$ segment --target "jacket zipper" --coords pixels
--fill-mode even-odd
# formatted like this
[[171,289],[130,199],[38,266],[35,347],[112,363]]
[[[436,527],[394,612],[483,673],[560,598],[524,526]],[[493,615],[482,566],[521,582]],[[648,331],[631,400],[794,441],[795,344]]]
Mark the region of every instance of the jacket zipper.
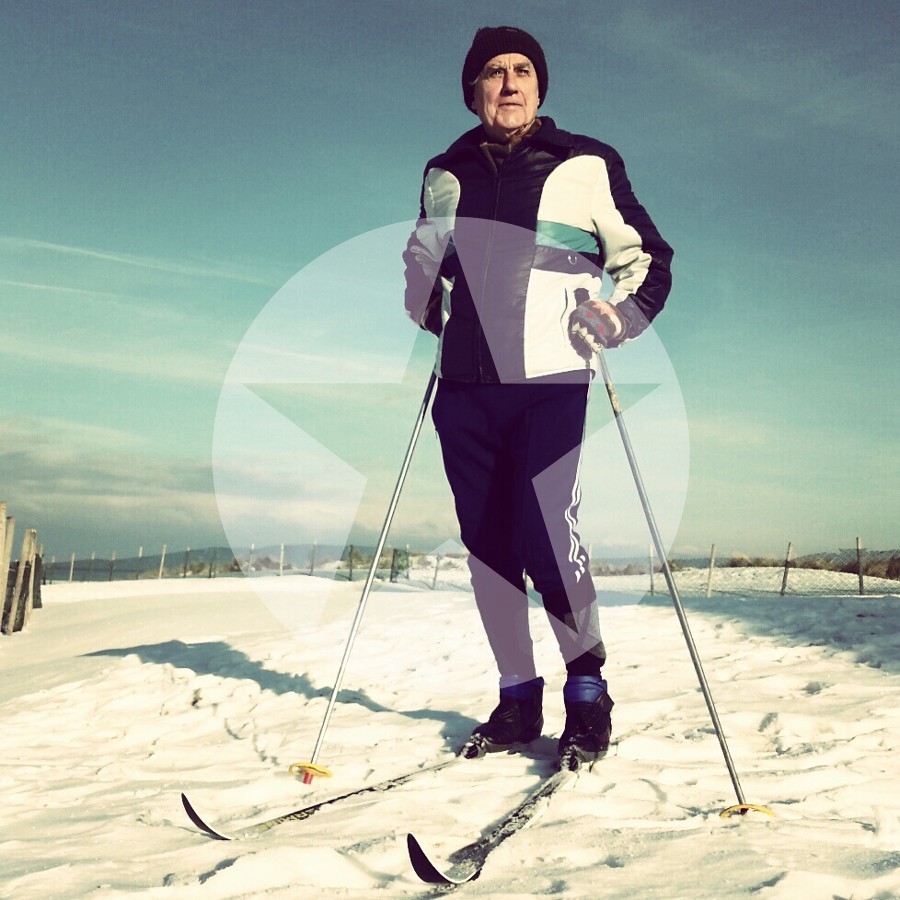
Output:
[[[494,192],[491,225],[486,246],[485,264],[483,268],[481,296],[482,308],[486,303],[485,291],[488,280],[488,273],[497,223],[501,186],[501,179],[502,165],[494,174]],[[484,377],[482,350],[482,342],[486,342],[486,335],[479,314],[479,329],[480,335],[475,348],[476,352],[475,367],[480,382]],[[503,163],[503,167],[509,164],[510,158]],[[496,378],[500,378],[499,371]]]

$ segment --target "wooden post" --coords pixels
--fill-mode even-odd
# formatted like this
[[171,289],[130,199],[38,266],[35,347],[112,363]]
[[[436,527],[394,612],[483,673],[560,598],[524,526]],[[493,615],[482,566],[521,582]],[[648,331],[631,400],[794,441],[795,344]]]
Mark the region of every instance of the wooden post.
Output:
[[116,552],[117,551],[113,550],[111,556],[109,567],[108,580],[112,582],[116,558]]
[[11,564],[12,551],[16,520],[14,516],[8,516],[5,521],[6,525],[5,542],[3,546],[0,550],[3,554],[3,558],[5,562],[6,569],[8,570]]
[[3,626],[4,633],[10,634],[17,630],[17,621],[24,615],[23,602],[24,598],[23,594],[27,587],[24,581],[27,563],[31,552],[31,543],[33,539],[33,529],[25,529],[20,557],[17,563],[16,574],[9,610]]
[[392,551],[390,571],[389,580],[392,583],[396,581],[397,571],[397,549],[393,547]]
[[41,545],[34,559],[33,566],[33,609],[39,609],[43,608],[42,595],[42,587],[47,584],[46,577],[46,571],[44,565],[44,549]]
[[6,556],[7,504],[4,502],[0,504],[0,599],[0,615],[5,604],[5,600],[8,582],[9,561]]
[[24,587],[24,594],[22,599],[20,617],[21,623],[16,622],[17,630],[21,630],[27,625],[34,607],[36,564],[37,554],[36,529],[28,529],[27,532],[30,536],[26,570],[27,582]]
[[72,583],[74,575],[74,568],[76,557],[75,551],[71,555],[69,576],[68,581]]
[[441,559],[441,555],[437,555],[435,563],[435,568],[433,576],[432,590],[436,589],[439,567]]
[[0,536],[2,540],[0,544],[0,586],[0,626],[2,626],[3,620],[7,612],[7,601],[11,602],[11,595],[9,591],[9,579],[11,559],[11,532],[14,527],[14,517],[6,517],[6,504],[2,503],[0,507]]
[[863,567],[862,560],[862,553],[861,538],[857,535],[856,542],[858,574],[858,588],[860,597],[864,594]]
[[135,580],[139,580],[141,575],[142,567],[143,546],[140,545],[137,559]]
[[785,559],[783,578],[780,593],[781,597],[785,596],[791,559],[792,559],[793,547],[792,542],[789,542]]
[[5,562],[1,594],[3,599],[0,603],[0,625],[7,611],[8,613],[7,602],[14,604],[15,586],[10,592],[9,583],[11,571],[13,541],[15,530],[15,517],[11,516],[6,518],[6,529],[5,540],[2,551]]
[[310,565],[309,574],[311,577],[314,573],[316,558],[317,540],[315,538],[311,548],[310,555]]
[[5,558],[6,533],[7,523],[7,519],[6,515],[7,505],[5,502],[0,502],[0,578],[2,578],[3,588],[5,594],[6,578],[8,569],[6,564],[4,564]]
[[279,566],[279,576],[283,576],[284,563],[285,549],[285,544],[281,543],[280,547]]
[[167,545],[163,543],[161,553],[161,557],[158,574],[158,580],[162,579],[163,576],[165,559],[166,555]]
[[648,546],[649,587],[649,591],[652,596],[654,593],[654,553],[652,543]]
[[713,542],[711,546],[706,595],[708,599],[711,595],[712,591],[712,583],[715,560],[716,546]]

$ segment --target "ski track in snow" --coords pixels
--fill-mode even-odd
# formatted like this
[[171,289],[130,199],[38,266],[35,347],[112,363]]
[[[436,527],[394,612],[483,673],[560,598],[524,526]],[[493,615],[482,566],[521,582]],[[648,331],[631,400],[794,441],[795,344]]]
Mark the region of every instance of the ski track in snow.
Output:
[[[496,702],[496,677],[470,592],[460,589],[428,590],[415,581],[380,587],[372,595],[320,758],[336,775],[304,787],[286,768],[311,754],[362,585],[295,576],[50,585],[26,632],[0,639],[0,896],[21,900],[59,898],[432,897],[445,893],[417,882],[406,857],[405,834],[412,829],[439,861],[484,832],[547,771],[547,764],[528,756],[491,757],[462,764],[397,791],[280,827],[257,839],[229,843],[210,840],[192,828],[180,805],[182,789],[210,822],[226,831],[432,762],[459,745]],[[480,878],[456,891],[470,897],[663,898],[888,898],[900,896],[900,647],[897,584],[885,582],[885,596],[830,596],[740,596],[772,576],[772,569],[728,572],[735,595],[704,597],[705,571],[676,575],[746,798],[776,812],[721,820],[718,813],[736,798],[669,598],[643,596],[641,578],[599,578],[616,744],[609,756],[554,799],[537,822],[494,852]],[[540,670],[547,680],[545,735],[533,749],[549,757],[562,724],[563,670],[542,612],[535,608],[533,628]]]

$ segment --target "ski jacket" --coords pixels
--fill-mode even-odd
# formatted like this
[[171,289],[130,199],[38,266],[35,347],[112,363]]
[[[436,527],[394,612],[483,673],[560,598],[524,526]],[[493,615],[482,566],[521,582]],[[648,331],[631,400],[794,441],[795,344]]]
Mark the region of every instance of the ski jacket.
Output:
[[662,309],[671,285],[670,264],[673,253],[633,194],[621,157],[610,145],[557,128],[551,118],[542,117],[539,129],[520,143],[498,169],[480,147],[486,136],[480,126],[463,135],[425,167],[418,222],[404,253],[407,311],[416,323],[439,336],[435,370],[439,377],[468,382],[516,382],[591,369],[591,361],[580,356],[569,339],[567,320],[579,301],[598,298],[604,268],[615,285],[611,298],[628,322],[628,337],[636,336]]

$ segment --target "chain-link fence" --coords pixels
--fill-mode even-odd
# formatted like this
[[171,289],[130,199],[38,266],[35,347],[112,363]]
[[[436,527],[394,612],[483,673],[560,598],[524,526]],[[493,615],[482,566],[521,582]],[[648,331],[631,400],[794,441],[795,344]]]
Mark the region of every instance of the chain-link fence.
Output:
[[[365,577],[371,566],[374,547],[355,545],[340,546],[313,543],[242,548],[216,547],[172,549],[164,545],[158,553],[145,554],[142,547],[136,555],[125,557],[113,553],[108,556],[93,555],[80,557],[74,554],[63,561],[53,557],[45,563],[44,576],[46,582],[70,581],[75,582],[144,579],[279,575],[285,576],[305,574],[338,579],[357,580]],[[412,556],[408,548],[387,548],[378,561],[377,578],[393,581],[407,576]]]
[[[718,560],[713,547],[706,569],[707,593],[718,592],[761,593],[787,595],[847,594],[866,595],[880,595],[900,592],[900,550],[868,550],[858,541],[854,548],[796,554],[793,543],[789,543],[783,556],[750,556],[736,552]],[[687,581],[702,581],[703,574],[698,565]]]
[[[714,545],[708,558],[669,558],[679,589],[692,593],[835,594],[880,594],[900,592],[900,550],[868,550],[862,547],[797,555],[791,543],[783,555],[751,556],[739,553],[718,554]],[[95,581],[158,578],[182,578],[278,575],[306,575],[353,581],[365,579],[370,569],[374,547],[354,544],[344,546],[311,543],[234,549],[222,547],[163,549],[158,553],[119,558],[96,556],[44,561],[44,581]],[[405,547],[385,548],[377,564],[376,577],[381,582],[401,582],[417,588],[471,590],[465,551],[457,546],[447,552],[424,553]],[[658,562],[651,555],[592,562],[591,571],[599,588],[618,586],[651,593],[665,593],[667,589]]]

